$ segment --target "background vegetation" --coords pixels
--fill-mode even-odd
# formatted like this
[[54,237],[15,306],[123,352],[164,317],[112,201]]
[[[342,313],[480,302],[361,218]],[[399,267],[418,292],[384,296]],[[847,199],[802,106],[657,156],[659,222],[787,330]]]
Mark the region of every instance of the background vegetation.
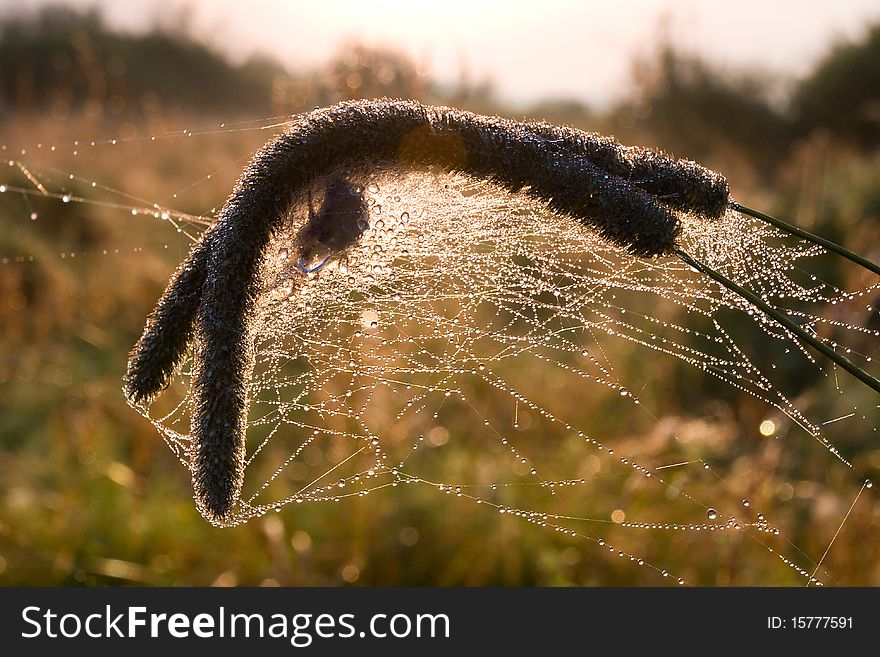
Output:
[[[125,405],[120,388],[127,355],[147,315],[190,242],[170,239],[168,226],[115,209],[0,194],[0,551],[1,584],[466,584],[480,585],[656,583],[591,549],[504,516],[488,518],[479,506],[447,508],[437,497],[377,496],[340,506],[308,504],[232,530],[215,530],[196,514],[187,476],[151,427]],[[659,40],[653,56],[637,63],[632,97],[601,113],[576,102],[538,102],[524,115],[616,135],[621,141],[662,147],[719,169],[735,182],[737,198],[854,247],[877,262],[880,256],[880,31],[877,24],[862,41],[835,47],[805,79],[781,83],[754,72],[724,72]],[[289,114],[347,98],[389,96],[450,104],[485,113],[511,114],[484,85],[440,90],[401,54],[352,44],[323,69],[295,77],[274,61],[254,60],[237,67],[183,33],[163,31],[137,36],[113,32],[96,15],[55,8],[30,18],[7,18],[0,26],[0,144],[65,144],[77,138],[126,140],[199,126]],[[174,207],[197,214],[222,203],[242,165],[269,133],[245,131],[211,139],[136,141],[59,156],[64,167],[139,199],[163,200],[193,180],[179,172],[213,173],[211,179],[179,192]],[[797,516],[792,543],[813,556],[821,553],[856,491],[824,477],[813,446],[769,442],[742,452],[729,467],[756,473],[748,487],[755,499],[796,498],[788,512]],[[711,415],[719,452],[755,440],[761,410],[737,391],[707,384],[699,371],[673,363],[668,373],[675,384],[656,392],[656,406],[668,410],[655,432],[626,439],[646,450],[664,450],[663,421],[694,427]],[[708,584],[801,583],[784,566],[745,562],[734,547],[687,534],[659,549],[656,560]],[[843,584],[880,584],[880,510],[875,497],[853,510],[852,532],[840,537],[845,548],[829,554],[829,568]],[[866,473],[880,468],[876,435],[853,434],[841,439]],[[829,260],[822,275],[851,289],[869,284],[864,274]],[[48,169],[43,175],[75,194],[88,191],[90,180],[65,181]],[[813,381],[802,380],[802,399],[833,394]],[[619,489],[598,487],[592,494],[614,510]],[[27,184],[14,166],[2,178]],[[880,300],[874,300],[876,312],[866,320],[880,325]],[[790,474],[813,471],[816,475],[798,483]],[[703,569],[688,571],[689,557]]]

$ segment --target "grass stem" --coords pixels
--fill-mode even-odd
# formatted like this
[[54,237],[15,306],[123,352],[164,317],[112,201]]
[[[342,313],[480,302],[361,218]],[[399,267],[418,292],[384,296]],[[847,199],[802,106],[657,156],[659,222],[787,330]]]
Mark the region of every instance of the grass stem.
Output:
[[880,266],[838,244],[802,229],[777,218],[734,202],[730,202],[731,208],[737,211],[769,223],[788,233],[822,246],[828,250],[834,252],[876,274],[880,275]]
[[740,296],[772,318],[790,332],[876,391],[880,393],[880,380],[860,368],[851,361],[808,333],[785,314],[770,305],[755,294],[702,263],[696,260],[681,249],[674,249],[674,253],[680,257],[689,266],[705,274],[729,290]]

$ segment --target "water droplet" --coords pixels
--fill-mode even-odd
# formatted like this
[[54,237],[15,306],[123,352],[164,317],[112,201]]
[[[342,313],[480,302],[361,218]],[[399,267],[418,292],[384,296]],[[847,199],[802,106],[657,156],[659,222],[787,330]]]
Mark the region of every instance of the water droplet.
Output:
[[36,220],[38,217],[38,213],[36,212],[31,212],[30,215],[30,219],[32,220]]
[[749,507],[750,505],[750,504],[749,500],[745,499],[743,499],[742,502],[743,507]]
[[707,516],[709,520],[714,520],[718,517],[718,513],[717,512],[714,508],[710,508],[707,512]]
[[62,197],[62,201],[65,203],[69,203],[71,200],[71,195],[69,194],[64,194]]
[[380,215],[382,211],[382,206],[379,204],[377,204],[373,207],[372,212],[376,215]]
[[763,437],[769,437],[773,435],[776,431],[777,427],[774,421],[769,419],[761,422],[759,426],[759,431]]
[[277,255],[279,260],[284,261],[288,260],[289,256],[289,252],[287,248],[280,248]]

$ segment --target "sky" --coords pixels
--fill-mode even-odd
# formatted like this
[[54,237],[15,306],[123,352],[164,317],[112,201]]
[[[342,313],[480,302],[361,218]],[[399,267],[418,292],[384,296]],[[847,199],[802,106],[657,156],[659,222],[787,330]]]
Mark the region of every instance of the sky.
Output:
[[[731,70],[748,68],[782,79],[803,75],[837,41],[859,38],[870,23],[880,22],[880,0],[566,0],[202,0],[68,0],[62,3],[78,7],[100,7],[110,24],[129,31],[145,30],[155,25],[186,22],[195,35],[240,61],[255,53],[272,55],[292,70],[306,70],[329,60],[343,43],[355,41],[396,49],[411,56],[435,81],[454,84],[465,75],[473,83],[489,81],[500,98],[514,104],[528,105],[544,99],[577,99],[600,107],[625,94],[632,84],[633,60],[650,54],[663,30],[684,51],[697,53]],[[0,13],[60,3],[56,0],[0,0]]]

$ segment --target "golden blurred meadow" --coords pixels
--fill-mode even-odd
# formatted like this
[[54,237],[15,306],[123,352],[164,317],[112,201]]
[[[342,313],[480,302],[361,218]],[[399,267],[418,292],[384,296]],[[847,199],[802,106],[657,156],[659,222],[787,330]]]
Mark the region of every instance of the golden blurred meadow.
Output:
[[[4,585],[673,585],[678,576],[698,585],[804,585],[806,581],[786,560],[811,570],[830,545],[822,563],[825,584],[880,585],[880,499],[861,482],[880,471],[880,414],[875,393],[852,382],[792,367],[784,392],[817,419],[857,412],[865,417],[828,427],[828,437],[854,465],[850,470],[773,408],[689,365],[615,341],[613,359],[623,379],[652,382],[640,395],[661,413],[652,421],[630,417],[608,395],[586,395],[536,360],[510,365],[539,392],[553,390],[553,411],[614,440],[613,449],[650,465],[711,461],[711,474],[670,470],[665,500],[646,493],[633,475],[613,469],[562,438],[544,432],[536,413],[517,406],[517,431],[523,445],[552,471],[554,459],[592,481],[588,487],[561,491],[553,505],[595,514],[607,542],[676,575],[672,580],[621,559],[617,553],[457,498],[427,493],[421,488],[388,489],[334,503],[291,505],[233,529],[214,529],[195,510],[189,476],[152,425],[127,406],[121,391],[127,356],[171,273],[224,200],[250,155],[283,126],[283,116],[350,98],[399,97],[614,134],[621,142],[659,147],[721,171],[732,181],[735,197],[880,260],[880,25],[862,42],[839,46],[781,101],[773,84],[756,73],[724,74],[659,40],[653,60],[638,62],[634,96],[600,112],[576,102],[537,102],[525,112],[510,113],[483,84],[440,89],[403,55],[352,43],[327,67],[295,75],[266,59],[235,66],[182,33],[118,34],[93,15],[51,11],[32,19],[7,18],[0,31],[0,232],[0,581]],[[754,520],[756,509],[784,530],[777,553],[760,533],[687,530],[695,518],[676,487]],[[501,476],[478,471],[495,468],[475,429],[452,411],[439,419],[442,430],[466,438],[449,445],[444,464],[451,479]],[[824,255],[813,262],[814,273],[846,291],[875,284],[871,275]],[[822,310],[829,317],[880,329],[880,298],[867,298],[875,310],[854,317],[838,306]],[[751,326],[730,317],[730,332],[759,358],[764,348]],[[512,407],[491,391],[474,390],[497,421],[511,423]],[[674,320],[675,307],[660,300],[638,310],[663,320]],[[650,518],[670,528],[645,531],[622,525],[622,518]],[[878,339],[868,333],[850,348],[877,356]],[[160,217],[166,206],[193,219],[174,223]]]

